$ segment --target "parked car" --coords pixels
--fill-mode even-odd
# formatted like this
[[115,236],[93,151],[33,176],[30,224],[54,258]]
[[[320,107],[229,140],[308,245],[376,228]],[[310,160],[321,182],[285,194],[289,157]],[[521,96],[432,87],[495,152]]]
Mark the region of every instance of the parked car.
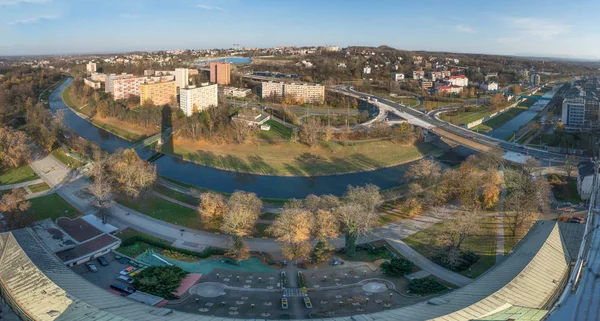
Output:
[[281,299],[281,303],[282,309],[288,309],[288,299],[284,297],[284,298]]
[[130,277],[121,275],[122,276],[117,277],[118,280],[126,283],[130,284],[134,283],[134,279]]
[[90,272],[98,272],[98,269],[93,263],[89,262],[85,264],[87,265],[86,266]]
[[580,216],[575,216],[569,219],[569,223],[573,223],[584,224],[586,219]]
[[138,270],[135,267],[131,266],[121,271],[120,272],[121,275],[125,275],[124,276],[129,274],[135,271],[136,270]]
[[102,257],[98,257],[97,260],[101,266],[107,266],[109,264],[105,257],[101,256]]

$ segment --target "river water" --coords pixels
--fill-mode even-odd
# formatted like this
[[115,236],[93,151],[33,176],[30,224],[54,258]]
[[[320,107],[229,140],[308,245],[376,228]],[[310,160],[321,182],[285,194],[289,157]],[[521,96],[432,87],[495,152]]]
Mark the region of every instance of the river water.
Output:
[[[498,139],[506,139],[510,137],[522,127],[538,115],[538,114],[551,100],[538,100],[530,107],[525,111],[518,115],[516,117],[497,128],[489,132],[487,135]],[[560,86],[555,86],[552,90],[545,93],[542,97],[552,98]]]
[[[259,197],[268,198],[303,198],[310,194],[320,195],[327,194],[342,195],[346,190],[348,185],[364,185],[369,183],[377,185],[382,189],[388,189],[400,185],[408,164],[371,171],[339,175],[308,177],[294,177],[257,175],[240,173],[217,169],[192,163],[170,155],[166,155],[154,162],[159,175],[197,186],[217,191],[229,193],[239,190],[243,190],[256,193]],[[51,111],[63,109],[65,122],[68,127],[83,138],[93,142],[106,151],[113,152],[119,148],[130,148],[133,144],[102,129],[81,118],[65,105],[61,97],[62,91],[72,82],[71,78],[51,93],[49,100]],[[474,152],[465,148],[458,148],[442,156],[443,160],[447,160],[449,165],[455,165]],[[142,159],[147,159],[156,151],[144,148],[136,150]]]

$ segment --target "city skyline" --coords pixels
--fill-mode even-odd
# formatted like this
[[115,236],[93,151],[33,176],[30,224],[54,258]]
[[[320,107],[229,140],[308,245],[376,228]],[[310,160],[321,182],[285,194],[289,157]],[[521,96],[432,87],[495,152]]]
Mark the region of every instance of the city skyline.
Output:
[[229,48],[235,43],[245,47],[302,46],[310,45],[369,46],[388,45],[399,49],[513,55],[585,58],[600,58],[600,38],[593,33],[595,27],[593,13],[600,9],[600,4],[588,0],[571,3],[567,6],[556,1],[503,2],[501,7],[496,4],[470,1],[449,5],[440,1],[428,1],[424,3],[398,3],[383,1],[376,4],[357,1],[333,1],[324,3],[313,0],[297,2],[221,0],[142,1],[132,0],[124,3],[114,0],[105,1],[45,0],[0,0],[0,35],[3,39],[0,49],[0,55],[30,55],[190,49]]

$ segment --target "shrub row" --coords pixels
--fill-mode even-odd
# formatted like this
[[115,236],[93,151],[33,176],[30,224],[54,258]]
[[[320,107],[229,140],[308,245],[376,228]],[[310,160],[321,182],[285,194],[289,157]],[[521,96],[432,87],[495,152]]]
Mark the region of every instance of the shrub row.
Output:
[[121,246],[125,247],[130,246],[138,242],[146,243],[151,246],[167,250],[179,252],[188,255],[196,257],[201,259],[209,257],[215,255],[225,255],[225,250],[211,247],[207,247],[204,251],[200,252],[193,251],[185,249],[181,249],[170,245],[153,238],[141,235],[135,235],[137,236],[130,237],[123,240]]

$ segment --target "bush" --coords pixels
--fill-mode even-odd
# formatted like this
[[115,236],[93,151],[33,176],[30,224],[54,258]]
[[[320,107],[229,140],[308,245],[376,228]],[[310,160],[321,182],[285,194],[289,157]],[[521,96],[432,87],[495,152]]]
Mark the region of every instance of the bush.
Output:
[[465,251],[459,250],[453,247],[445,247],[438,249],[432,259],[432,261],[440,265],[453,271],[459,272],[467,269],[477,262],[481,258],[477,254],[472,251],[468,250]]
[[207,258],[214,255],[225,255],[225,250],[211,247],[207,247],[204,251],[200,252],[177,248],[175,247],[155,239],[141,235],[136,235],[122,240],[121,246],[124,247],[130,246],[138,242],[146,243],[148,245],[166,250],[177,252],[202,259]]
[[391,261],[387,261],[381,264],[381,268],[384,273],[391,276],[403,276],[411,271],[414,265],[412,262],[402,257],[391,258]]
[[134,287],[138,290],[162,297],[166,299],[176,299],[177,297],[172,294],[180,285],[181,281],[188,273],[178,267],[172,266],[162,267],[154,266],[146,269],[134,276]]
[[410,293],[420,295],[427,295],[437,293],[443,291],[447,289],[447,287],[440,283],[433,277],[429,276],[424,278],[411,280],[408,285],[408,289]]

